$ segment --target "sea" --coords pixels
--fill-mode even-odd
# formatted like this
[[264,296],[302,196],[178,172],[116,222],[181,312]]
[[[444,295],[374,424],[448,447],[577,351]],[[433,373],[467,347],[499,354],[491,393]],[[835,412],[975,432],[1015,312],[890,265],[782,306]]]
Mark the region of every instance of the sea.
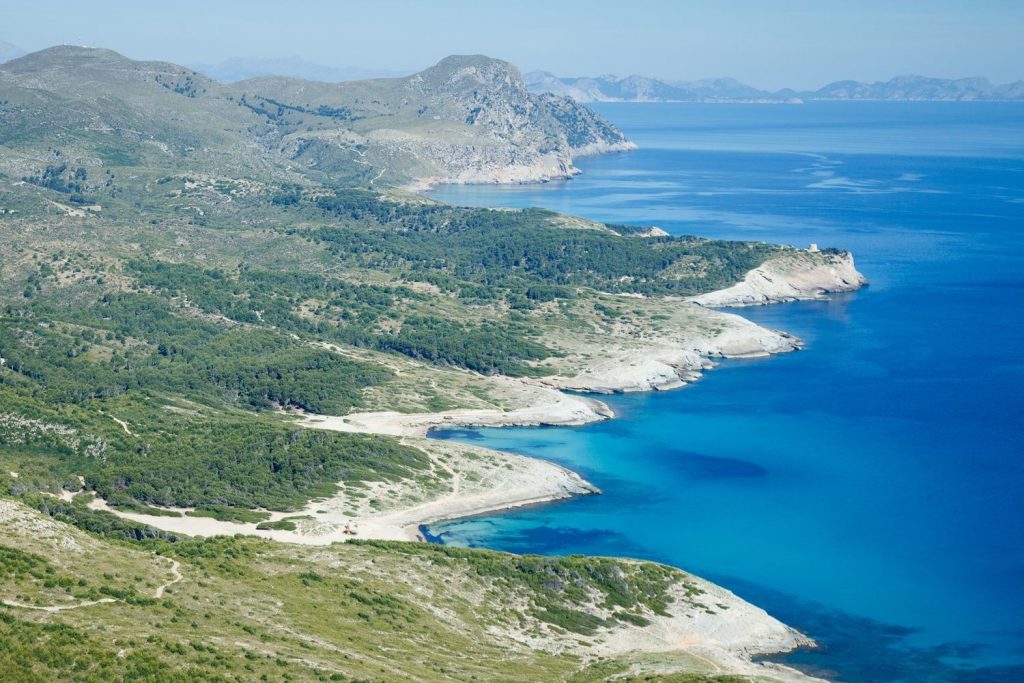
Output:
[[627,556],[667,563],[719,583],[817,640],[821,647],[777,658],[787,664],[839,681],[1024,682],[1024,109],[1021,103],[813,102],[800,105],[712,104],[602,104],[593,106],[639,145],[639,151],[580,160],[581,175],[569,181],[517,186],[444,186],[431,196],[456,205],[548,208],[605,222],[655,225],[673,234],[848,248],[871,285],[858,292],[815,301],[733,310],[758,324],[796,334],[806,342],[804,350],[767,359],[727,361],[682,390],[606,397],[618,419],[576,428],[453,429],[433,435],[542,458],[574,469],[603,490],[603,495],[433,525],[428,532],[440,542],[523,553]]

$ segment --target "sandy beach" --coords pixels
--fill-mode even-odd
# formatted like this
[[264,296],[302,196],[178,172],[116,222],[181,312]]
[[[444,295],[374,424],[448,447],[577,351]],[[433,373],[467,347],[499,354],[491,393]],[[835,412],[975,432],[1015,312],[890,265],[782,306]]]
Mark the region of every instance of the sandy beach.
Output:
[[[801,341],[783,332],[766,329],[734,314],[709,309],[708,305],[727,305],[753,297],[751,282],[761,282],[770,272],[773,291],[819,297],[830,291],[848,291],[865,283],[848,254],[831,257],[797,251],[751,271],[741,284],[696,299],[672,301],[673,317],[663,329],[637,331],[632,329],[598,330],[593,339],[583,337],[576,354],[566,353],[556,375],[540,378],[485,377],[514,404],[506,408],[458,409],[428,413],[385,411],[353,413],[345,416],[295,415],[296,423],[308,428],[395,436],[428,454],[435,474],[429,485],[411,480],[390,484],[370,484],[370,492],[352,492],[340,481],[338,493],[331,498],[311,501],[302,510],[269,512],[269,521],[294,520],[296,530],[257,529],[257,525],[188,516],[190,510],[179,509],[180,516],[147,515],[116,510],[97,497],[89,504],[127,519],[175,533],[197,536],[248,534],[291,543],[322,545],[354,538],[418,540],[420,525],[598,492],[574,472],[545,461],[426,437],[434,428],[554,425],[577,426],[614,417],[612,410],[598,399],[567,393],[563,390],[603,393],[675,389],[699,378],[721,358],[761,357],[800,349]],[[779,296],[765,302],[793,300]]]
[[427,483],[409,480],[398,483],[369,483],[368,488],[348,489],[342,483],[337,494],[329,498],[310,501],[304,508],[288,512],[270,511],[268,522],[295,519],[296,530],[257,529],[257,523],[242,523],[189,515],[191,508],[160,508],[177,513],[181,516],[150,515],[118,510],[96,496],[89,501],[89,508],[108,511],[119,517],[174,533],[201,537],[241,534],[257,536],[283,542],[307,545],[326,545],[355,538],[420,541],[419,527],[423,524],[600,492],[574,472],[549,462],[462,444],[427,439],[423,437],[404,437],[401,443],[423,450],[430,458],[435,472],[443,470],[445,477],[434,477]]

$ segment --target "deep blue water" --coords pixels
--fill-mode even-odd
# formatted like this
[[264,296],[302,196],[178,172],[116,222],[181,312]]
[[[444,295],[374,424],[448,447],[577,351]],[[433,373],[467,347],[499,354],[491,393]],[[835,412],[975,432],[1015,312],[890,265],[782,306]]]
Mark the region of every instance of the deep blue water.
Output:
[[850,248],[872,286],[829,302],[799,303],[738,311],[761,324],[793,332],[807,341],[806,350],[765,360],[727,362],[694,384],[674,392],[611,397],[619,419],[579,428],[457,430],[438,435],[550,459],[579,471],[606,493],[541,507],[437,525],[430,530],[447,542],[522,552],[627,555],[670,563],[719,582],[819,640],[824,647],[785,660],[848,681],[1022,681],[1024,673],[1024,359],[1024,105],[992,104],[823,103],[803,105],[605,105],[598,108],[642,147],[637,152],[585,160],[582,177],[533,187],[442,187],[433,195],[454,204],[547,207],[600,220],[652,224],[677,233]]

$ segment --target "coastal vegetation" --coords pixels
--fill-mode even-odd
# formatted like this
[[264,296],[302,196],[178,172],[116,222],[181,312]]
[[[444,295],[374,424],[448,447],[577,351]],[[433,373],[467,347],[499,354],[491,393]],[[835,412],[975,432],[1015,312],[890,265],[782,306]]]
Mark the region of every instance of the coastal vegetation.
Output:
[[[309,549],[250,538],[118,540],[117,533],[86,533],[0,497],[0,519],[7,530],[0,547],[0,663],[7,674],[23,679],[192,681],[231,680],[356,681],[365,680],[608,680],[645,664],[644,656],[594,656],[593,646],[608,618],[617,624],[602,630],[625,628],[674,603],[666,591],[675,583],[693,581],[680,571],[659,565],[609,559],[520,557],[497,552],[400,543],[360,542]],[[653,677],[648,680],[724,681],[699,663],[687,679]],[[530,607],[524,611],[512,607],[522,601]],[[54,552],[60,546],[72,549],[69,554]],[[662,654],[649,663],[667,661]],[[44,610],[61,606],[59,614]]]
[[[644,227],[599,224],[538,209],[506,211],[445,206],[404,190],[413,181],[511,165],[525,173],[569,172],[574,151],[626,144],[615,127],[573,103],[528,95],[507,64],[481,58],[455,58],[402,82],[335,86],[269,79],[227,87],[171,64],[133,62],[109,51],[56,48],[2,65],[0,84],[0,521],[7,531],[0,543],[0,670],[27,680],[309,680],[452,679],[598,680],[644,670],[649,662],[596,656],[602,638],[625,629],[641,629],[683,608],[703,610],[693,577],[660,565],[602,558],[542,558],[414,544],[363,541],[318,548],[282,545],[255,538],[188,538],[130,518],[237,523],[267,534],[290,534],[312,521],[303,509],[344,493],[346,510],[391,510],[455,494],[483,480],[499,488],[513,462],[397,436],[309,428],[308,416],[334,416],[336,426],[363,412],[403,414],[462,409],[514,410],[595,359],[612,347],[659,342],[682,326],[714,339],[713,315],[678,298],[727,287],[790,247],[668,236]],[[522,134],[493,141],[487,122],[504,121]],[[470,141],[439,155],[455,125]],[[391,145],[380,131],[404,135],[409,148]],[[706,670],[688,659],[677,666],[704,676]],[[476,158],[482,138],[497,157]]]
[[[435,565],[444,566],[464,562],[479,576],[495,581],[511,592],[529,588],[533,603],[527,611],[531,616],[567,631],[592,636],[600,626],[608,626],[616,620],[643,626],[649,623],[644,613],[667,616],[666,608],[672,601],[666,590],[679,579],[679,573],[665,566],[645,563],[626,564],[605,558],[519,556],[444,546],[365,541],[360,543],[430,560]],[[603,597],[595,605],[610,615],[605,619],[581,607],[593,600],[595,591]]]
[[689,295],[731,285],[780,249],[763,243],[734,243],[690,237],[656,237],[629,239],[636,231],[622,226],[592,225],[593,229],[569,230],[557,224],[557,215],[544,209],[508,210],[459,208],[436,204],[400,202],[366,192],[349,190],[315,200],[315,204],[329,216],[350,219],[365,229],[325,227],[314,230],[293,229],[294,234],[329,245],[329,251],[350,264],[409,271],[410,279],[421,269],[450,276],[454,286],[467,282],[483,285],[510,298],[525,295],[529,287],[582,286],[617,292]]

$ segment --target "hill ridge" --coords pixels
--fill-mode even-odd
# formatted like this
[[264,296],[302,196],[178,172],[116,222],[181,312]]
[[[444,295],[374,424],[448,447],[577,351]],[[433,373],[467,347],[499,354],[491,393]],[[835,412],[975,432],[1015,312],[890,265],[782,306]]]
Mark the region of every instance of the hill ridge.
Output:
[[[223,165],[230,156],[234,167],[262,168],[280,176],[311,173],[358,185],[418,187],[437,182],[528,182],[570,177],[578,172],[572,161],[579,155],[633,149],[620,131],[596,114],[567,99],[529,93],[521,73],[512,64],[481,55],[453,55],[411,76],[329,83],[282,77],[262,77],[224,85],[187,67],[160,61],[138,61],[104,48],[56,46],[18,58],[0,67],[0,93],[12,92],[12,103],[29,98],[23,88],[51,92],[57,102],[74,100],[74,106],[60,111],[37,100],[31,109],[13,107],[0,113],[10,126],[35,130],[38,137],[46,137],[46,127],[59,124],[62,134],[80,141],[93,128],[110,129],[135,148],[133,153],[163,165],[168,161],[152,154],[154,146],[175,157],[204,150],[204,164]],[[25,175],[25,169],[14,168],[16,175]]]

